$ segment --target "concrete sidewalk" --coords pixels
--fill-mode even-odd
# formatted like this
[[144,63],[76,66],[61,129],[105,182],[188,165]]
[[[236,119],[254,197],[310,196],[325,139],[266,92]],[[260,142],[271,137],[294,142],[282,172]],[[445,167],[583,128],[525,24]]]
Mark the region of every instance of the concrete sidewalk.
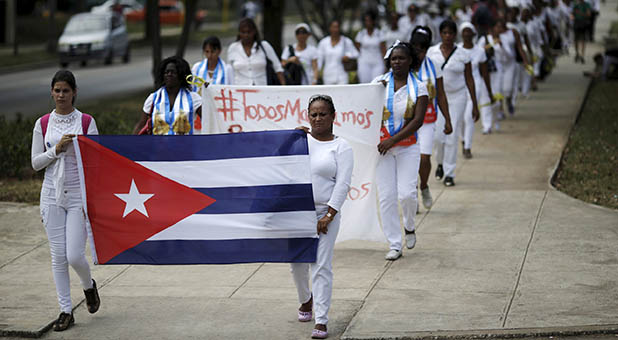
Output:
[[[329,329],[332,339],[376,339],[429,337],[518,336],[618,332],[618,212],[577,201],[551,188],[548,182],[567,139],[569,130],[585,96],[588,80],[582,77],[582,70],[591,68],[592,45],[585,66],[572,64],[572,57],[561,58],[555,71],[530,99],[520,101],[516,114],[503,122],[501,132],[490,135],[475,135],[472,160],[461,160],[456,179],[457,186],[447,189],[432,180],[430,184],[435,200],[433,209],[418,216],[418,246],[396,262],[385,262],[386,244],[356,241],[345,242],[336,246],[334,264],[335,281]],[[102,303],[100,312],[91,316],[81,304],[75,310],[76,325],[63,333],[45,332],[58,313],[47,242],[37,207],[10,203],[0,203],[0,334],[5,336],[42,337],[51,339],[308,339],[313,324],[296,322],[297,298],[288,264],[254,264],[215,266],[95,266],[92,274],[99,284]],[[598,30],[606,33],[610,20],[616,20],[616,0],[607,0],[600,18]],[[71,270],[73,300],[76,305],[83,299],[78,279]]]

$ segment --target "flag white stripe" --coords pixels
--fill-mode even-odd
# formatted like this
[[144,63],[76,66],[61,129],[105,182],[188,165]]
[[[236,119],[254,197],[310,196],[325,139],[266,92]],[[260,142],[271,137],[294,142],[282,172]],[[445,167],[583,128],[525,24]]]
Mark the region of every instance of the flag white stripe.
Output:
[[295,155],[293,156],[260,157],[202,161],[154,162],[142,161],[137,163],[172,180],[192,188],[206,188],[286,184],[296,184],[311,183],[311,174],[308,165],[308,155]]
[[210,240],[288,238],[317,237],[316,232],[317,219],[315,211],[295,211],[291,212],[261,213],[243,214],[191,215],[172,226],[150,237],[147,241],[172,240]]

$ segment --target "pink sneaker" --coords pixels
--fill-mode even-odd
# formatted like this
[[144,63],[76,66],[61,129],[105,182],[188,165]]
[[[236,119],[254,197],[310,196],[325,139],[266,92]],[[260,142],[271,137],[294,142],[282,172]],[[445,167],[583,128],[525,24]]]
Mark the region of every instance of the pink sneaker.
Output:
[[301,322],[307,322],[312,320],[312,311],[306,312],[304,312],[299,310],[298,313],[298,321]]
[[317,329],[313,329],[312,332],[311,338],[314,339],[326,339],[328,336],[328,332]]

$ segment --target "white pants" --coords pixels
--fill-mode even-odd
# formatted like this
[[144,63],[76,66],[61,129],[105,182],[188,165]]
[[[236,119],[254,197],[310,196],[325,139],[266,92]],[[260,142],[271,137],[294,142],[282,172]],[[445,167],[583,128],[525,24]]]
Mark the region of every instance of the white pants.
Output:
[[358,58],[358,68],[357,72],[360,83],[369,83],[375,78],[380,75],[384,73],[384,62],[379,58],[375,61],[368,61],[363,58]]
[[[473,105],[471,97],[468,92],[467,95],[468,101],[464,112],[463,127],[463,131],[464,149],[471,149],[471,146],[475,129],[474,125],[475,125],[474,119],[472,115]],[[491,100],[485,83],[482,78],[476,79],[475,77],[475,85],[477,101],[479,108],[480,114],[485,116],[490,115],[492,110],[491,105]]]
[[85,246],[87,238],[87,233],[85,219],[82,207],[80,192],[69,192],[66,199],[60,204],[56,204],[53,190],[42,199],[43,207],[43,219],[50,246],[52,269],[61,312],[72,313],[72,304],[70,290],[69,264],[75,270],[80,279],[83,289],[92,289],[92,281],[90,268],[85,255]]
[[[313,293],[313,311],[315,314],[315,323],[326,325],[328,322],[328,313],[330,308],[331,302],[333,283],[332,261],[335,242],[339,230],[341,217],[339,212],[328,226],[328,233],[319,235],[316,263],[291,263],[291,270],[297,290],[299,301],[302,304],[308,302],[311,298]],[[327,213],[328,206],[316,206],[316,211],[319,220]],[[312,291],[309,286],[309,271],[311,268],[311,273]]]
[[523,64],[517,63],[516,61],[515,65],[515,69],[513,83],[512,95],[511,102],[513,107],[517,106],[516,105],[517,98],[520,91],[521,79],[521,69],[523,68]]
[[384,155],[379,156],[376,172],[376,181],[378,188],[379,205],[383,231],[389,243],[390,249],[398,250],[402,250],[402,234],[398,208],[398,201],[402,206],[404,228],[409,231],[415,231],[415,224],[414,220],[417,206],[417,182],[420,163],[420,148],[418,143],[408,146],[394,146]]
[[[496,101],[493,105],[490,106],[491,110],[481,110],[481,119],[483,131],[490,131],[493,125],[495,118],[498,113],[502,111],[502,106],[500,101]],[[496,94],[498,93],[502,94],[502,73],[499,71],[490,73],[490,79],[492,87],[492,91]]]
[[449,135],[445,135],[443,131],[445,122],[443,117],[439,116],[435,134],[436,162],[443,165],[444,176],[455,178],[455,172],[457,156],[457,146],[459,138],[459,134],[462,128],[464,111],[467,103],[468,94],[467,96],[468,89],[466,87],[454,93],[447,93],[449,110],[453,132]]
[[519,70],[518,66],[519,64],[513,58],[512,60],[502,63],[503,70],[502,81],[502,94],[506,97],[511,97],[516,94],[517,88],[514,87],[516,79],[516,74],[518,75]]
[[434,135],[436,123],[434,122],[432,123],[425,123],[421,126],[417,132],[417,138],[420,149],[420,153],[424,155],[431,155],[433,147],[434,139]]
[[530,74],[527,71],[523,64],[520,64],[520,78],[519,76],[520,81],[521,93],[524,97],[528,96],[530,91],[532,78]]

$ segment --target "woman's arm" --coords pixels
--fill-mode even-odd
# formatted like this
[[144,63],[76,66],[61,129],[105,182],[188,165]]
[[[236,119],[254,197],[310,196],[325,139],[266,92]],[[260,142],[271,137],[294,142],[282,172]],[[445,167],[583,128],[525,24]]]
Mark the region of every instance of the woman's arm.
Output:
[[316,85],[318,82],[319,72],[318,68],[318,64],[317,59],[313,59],[311,63],[311,66],[313,70],[313,79],[309,80],[312,82],[312,85]]
[[524,53],[521,40],[520,35],[518,31],[513,29],[512,32],[514,33],[516,45],[516,48],[519,52],[523,60],[524,64],[525,65],[529,65],[528,59],[526,54]]
[[56,153],[56,147],[51,147],[45,150],[44,139],[42,135],[42,129],[40,123],[40,118],[35,124],[33,131],[32,139],[31,152],[31,162],[33,169],[37,171],[41,170],[45,168],[55,160],[60,155]]
[[444,90],[443,79],[442,77],[438,77],[436,83],[437,92],[438,100],[438,104],[440,111],[445,118],[445,122],[444,133],[448,135],[448,134],[452,133],[452,127],[449,109],[448,105],[448,101]]
[[479,118],[480,114],[479,114],[477,98],[476,97],[476,92],[474,80],[472,73],[472,68],[471,63],[465,63],[465,68],[464,72],[465,80],[473,105],[472,113],[475,123]]
[[488,91],[491,103],[494,103],[495,101],[493,98],[493,94],[491,86],[490,75],[488,69],[488,67],[487,62],[481,62],[483,63],[479,63],[479,69],[482,77],[484,81],[486,87]]
[[135,126],[133,132],[133,134],[138,134],[147,122],[150,117],[144,112],[141,112],[140,117],[140,119]]
[[382,58],[386,53],[386,45],[385,41],[383,41],[380,43],[380,47]]

